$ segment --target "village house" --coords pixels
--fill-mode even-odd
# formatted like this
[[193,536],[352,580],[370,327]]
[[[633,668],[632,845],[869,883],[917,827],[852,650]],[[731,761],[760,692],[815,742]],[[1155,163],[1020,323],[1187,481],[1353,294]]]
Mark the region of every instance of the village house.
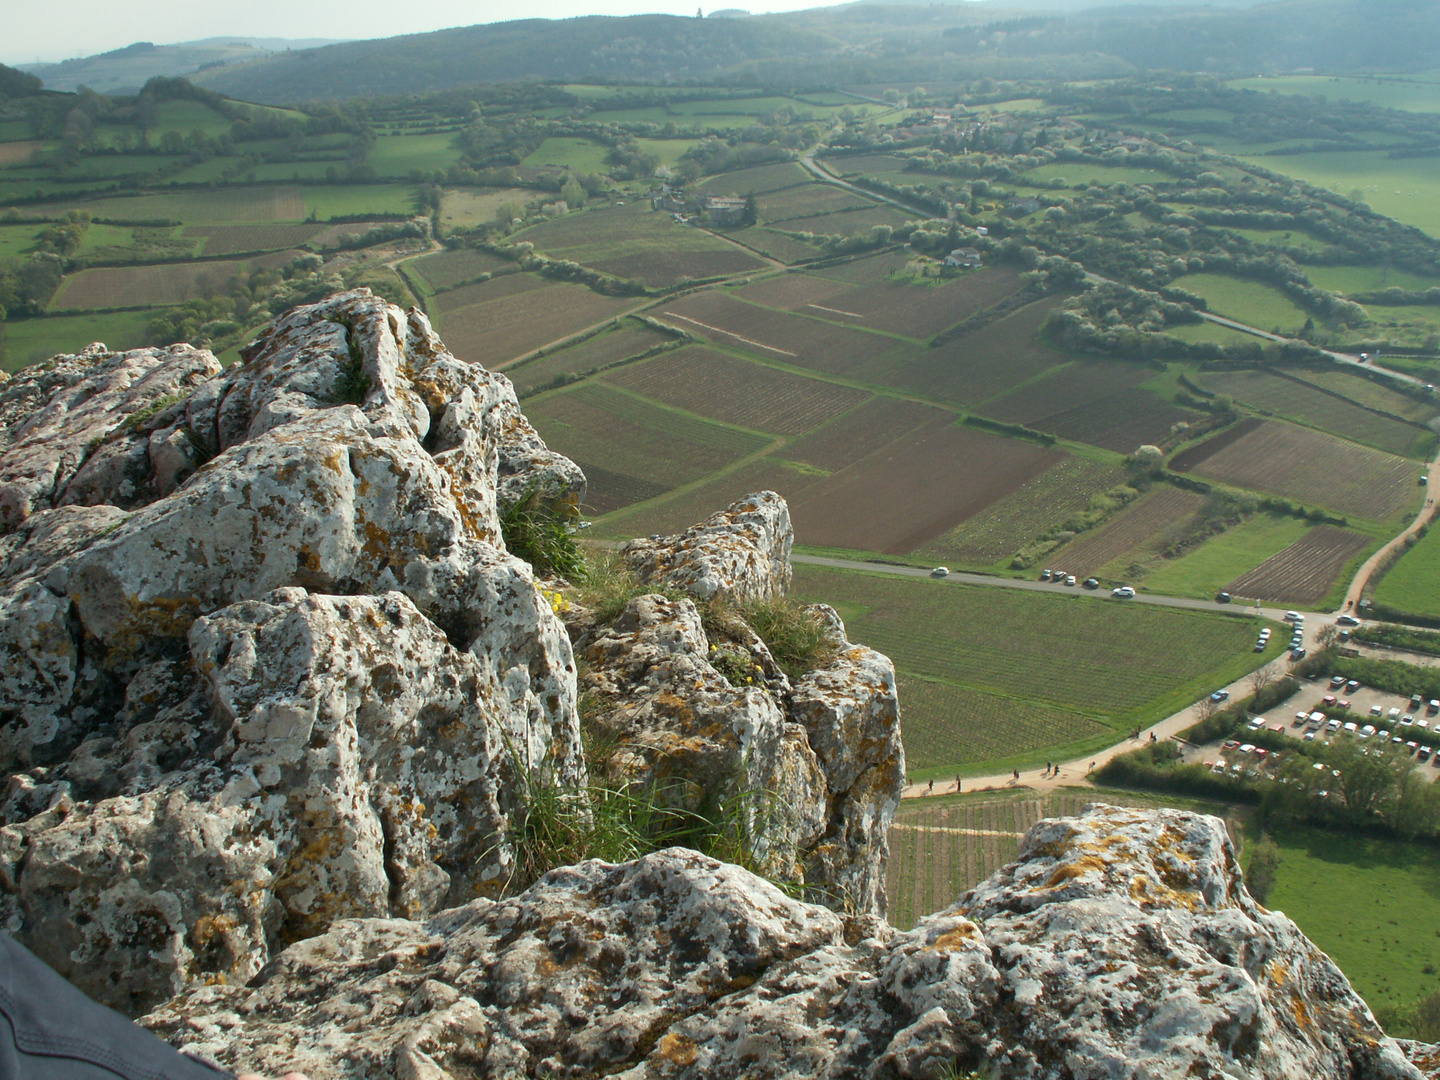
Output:
[[741,225],[745,222],[746,202],[745,198],[710,196],[705,199],[703,206],[713,224],[724,226]]
[[650,193],[652,208],[673,213],[683,212],[686,204],[683,192],[665,185],[655,192]]
[[977,268],[983,266],[981,253],[978,249],[967,247],[953,249],[944,261],[944,266],[948,268]]

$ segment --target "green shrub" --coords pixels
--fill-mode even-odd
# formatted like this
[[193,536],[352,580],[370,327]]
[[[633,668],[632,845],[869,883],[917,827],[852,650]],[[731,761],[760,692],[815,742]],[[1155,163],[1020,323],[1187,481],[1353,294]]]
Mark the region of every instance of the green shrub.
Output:
[[571,515],[552,501],[542,498],[537,483],[530,483],[514,503],[501,509],[500,518],[501,531],[507,550],[513,555],[530,563],[537,573],[557,575],[571,581],[581,580],[586,574],[586,562],[570,529]]
[[780,668],[792,679],[829,662],[836,653],[836,646],[823,620],[807,605],[782,597],[746,602],[736,606],[737,613],[765,643]]

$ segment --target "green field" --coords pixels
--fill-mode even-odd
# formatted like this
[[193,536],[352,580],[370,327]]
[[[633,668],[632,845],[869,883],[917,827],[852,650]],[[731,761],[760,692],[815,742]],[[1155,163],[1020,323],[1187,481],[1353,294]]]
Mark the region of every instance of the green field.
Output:
[[1146,592],[1208,600],[1226,585],[1303,537],[1312,526],[1302,519],[1259,514],[1209,540],[1189,553],[1161,564],[1161,568],[1143,579]]
[[1354,192],[1374,209],[1401,222],[1418,228],[1431,236],[1440,237],[1440,157],[1391,159],[1384,150],[1363,152],[1290,154],[1282,156],[1246,156],[1244,160],[1349,196]]
[[332,186],[309,186],[302,189],[306,216],[321,220],[335,218],[375,214],[388,215],[406,215],[414,212],[413,192],[411,187],[403,185],[359,184],[343,184]]
[[30,225],[8,225],[0,226],[0,258],[11,258],[19,256],[33,247],[37,241],[37,236],[42,226]]
[[603,172],[607,167],[606,158],[610,152],[608,147],[588,139],[568,137],[553,137],[547,139],[534,151],[520,161],[523,167],[559,167],[580,172]]
[[67,315],[0,322],[0,367],[12,373],[27,365],[59,353],[73,353],[93,342],[102,341],[113,350],[123,350],[144,345],[146,326],[154,316],[154,311],[127,311],[114,313]]
[[1417,112],[1440,113],[1440,81],[1433,75],[1382,75],[1351,76],[1291,75],[1233,80],[1228,85],[1234,88],[1322,97],[1332,101],[1370,102],[1384,107]]
[[518,205],[521,209],[535,198],[535,192],[525,188],[448,188],[443,191],[441,206],[441,224],[443,229],[469,228],[495,220],[500,209],[507,206],[513,209]]
[[446,169],[460,160],[460,152],[453,133],[416,135],[381,135],[376,138],[365,160],[379,175],[405,177],[415,170],[429,172]]
[[1398,560],[1381,580],[1374,594],[1376,602],[1409,614],[1440,618],[1440,529],[1432,529]]
[[1305,267],[1305,274],[1316,287],[1346,295],[1395,287],[1408,290],[1425,290],[1440,285],[1440,278],[1419,275],[1405,270],[1382,265],[1372,266],[1327,266],[1318,265]]
[[659,139],[641,138],[636,140],[645,153],[655,155],[663,165],[676,166],[685,153],[698,144],[699,140],[689,139]]
[[1163,333],[1189,343],[1212,342],[1225,345],[1255,342],[1257,338],[1253,335],[1206,320],[1198,323],[1166,327]]
[[1440,851],[1429,845],[1321,829],[1281,828],[1272,834],[1282,856],[1266,906],[1286,913],[1319,948],[1330,955],[1373,1009],[1403,1007],[1437,988],[1436,968],[1440,966],[1440,932],[1426,932],[1427,926],[1440,928]]
[[1297,249],[1309,252],[1325,251],[1330,245],[1325,241],[1317,238],[1301,230],[1242,228],[1230,226],[1228,231],[1262,245],[1282,248]]
[[[846,620],[849,635],[891,656],[906,686],[918,680],[957,691],[951,697],[932,691],[911,702],[905,713],[907,757],[914,744],[919,776],[985,772],[1078,756],[1107,745],[1132,728],[1149,726],[1279,653],[1278,643],[1265,654],[1252,653],[1256,623],[1250,618],[1126,603],[1103,596],[1057,596],[1051,593],[963,585],[887,575],[797,566],[793,591],[799,597],[832,603]],[[977,710],[961,705],[973,690],[987,706]]]
[[1298,330],[1310,315],[1277,288],[1263,282],[1210,273],[1200,273],[1183,276],[1175,284],[1206,299],[1211,312],[1262,330],[1286,332]]

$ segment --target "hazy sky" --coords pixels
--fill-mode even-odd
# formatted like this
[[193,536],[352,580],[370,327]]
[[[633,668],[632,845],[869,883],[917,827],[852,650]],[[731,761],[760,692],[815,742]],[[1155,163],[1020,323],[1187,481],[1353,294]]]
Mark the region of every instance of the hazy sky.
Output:
[[[140,0],[134,3],[117,3],[113,0],[61,0],[37,6],[6,0],[12,15],[4,19],[4,31],[0,35],[0,62],[13,64],[53,61],[112,50],[140,40],[163,44],[220,36],[366,39],[521,18],[564,18],[587,14],[622,15],[645,13],[694,15],[696,0],[532,0],[525,2],[434,0],[413,7],[375,0],[248,0],[240,4],[210,4],[200,0]],[[740,7],[756,13],[818,7],[837,0],[721,0],[713,9]]]

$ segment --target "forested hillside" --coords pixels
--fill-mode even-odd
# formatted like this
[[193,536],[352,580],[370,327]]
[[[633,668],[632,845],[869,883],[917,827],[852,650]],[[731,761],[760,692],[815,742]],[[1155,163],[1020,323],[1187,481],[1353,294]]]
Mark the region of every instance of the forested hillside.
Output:
[[1128,7],[1045,14],[986,5],[848,5],[783,15],[716,19],[662,16],[515,21],[283,53],[264,60],[202,72],[196,79],[225,95],[272,103],[424,91],[521,79],[689,83],[722,80],[734,84],[880,83],[895,80],[941,81],[972,76],[1090,78],[1154,69],[1249,73],[1318,69],[1328,71],[1415,71],[1440,66],[1440,5],[1419,0],[1290,0],[1249,9]]

